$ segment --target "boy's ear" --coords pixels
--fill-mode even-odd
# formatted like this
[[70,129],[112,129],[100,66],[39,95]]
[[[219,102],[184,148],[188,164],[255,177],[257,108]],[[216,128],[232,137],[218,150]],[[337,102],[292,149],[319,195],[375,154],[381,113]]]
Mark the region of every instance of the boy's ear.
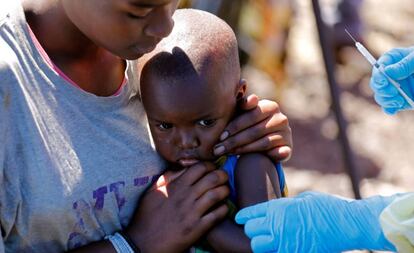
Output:
[[244,99],[244,98],[246,94],[247,87],[247,83],[245,79],[240,79],[240,80],[237,86],[236,95],[236,100],[239,101],[243,99]]

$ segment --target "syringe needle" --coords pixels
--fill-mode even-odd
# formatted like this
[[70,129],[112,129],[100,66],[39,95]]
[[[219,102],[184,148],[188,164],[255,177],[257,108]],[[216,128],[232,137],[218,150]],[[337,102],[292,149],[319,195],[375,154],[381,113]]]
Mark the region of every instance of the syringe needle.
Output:
[[404,90],[402,90],[399,83],[398,83],[386,74],[384,70],[384,67],[379,64],[375,58],[362,44],[355,40],[355,38],[351,35],[347,29],[345,29],[346,33],[350,36],[355,43],[355,45],[360,53],[364,56],[364,58],[368,60],[374,68],[378,69],[387,79],[397,90],[400,94],[413,109],[414,107],[414,101],[406,94]]
[[356,39],[351,35],[349,31],[345,28],[345,32],[349,35],[354,42],[357,43]]

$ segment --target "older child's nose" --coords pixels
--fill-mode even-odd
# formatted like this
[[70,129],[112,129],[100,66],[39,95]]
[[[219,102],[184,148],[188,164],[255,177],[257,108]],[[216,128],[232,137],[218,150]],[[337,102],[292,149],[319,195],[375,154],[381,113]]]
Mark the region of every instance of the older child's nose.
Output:
[[155,37],[161,39],[168,36],[171,32],[173,28],[174,24],[172,17],[175,8],[173,8],[169,5],[166,5],[158,7],[152,16],[144,30],[145,34],[148,36]]

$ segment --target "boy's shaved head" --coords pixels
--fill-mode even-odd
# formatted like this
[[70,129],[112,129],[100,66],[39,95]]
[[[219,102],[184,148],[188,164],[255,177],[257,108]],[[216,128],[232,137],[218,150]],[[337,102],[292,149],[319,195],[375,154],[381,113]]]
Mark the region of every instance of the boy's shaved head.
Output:
[[237,100],[243,98],[245,91],[245,83],[240,81],[240,69],[237,42],[233,31],[226,23],[217,17],[206,12],[190,9],[176,10],[173,17],[175,25],[171,34],[160,42],[155,50],[141,58],[139,64],[142,68],[141,75],[141,96],[155,145],[159,154],[165,159],[178,167],[187,167],[197,162],[214,159],[213,148],[218,141],[221,134],[236,111]]
[[213,66],[220,66],[221,71],[227,76],[231,76],[233,80],[227,80],[236,85],[240,79],[240,70],[237,41],[234,33],[230,26],[226,24],[223,20],[207,12],[193,9],[182,9],[176,11],[173,17],[175,24],[174,28],[171,34],[160,42],[154,51],[144,56],[140,59],[141,67],[145,67],[143,71],[149,71],[151,75],[155,75],[164,79],[185,78],[189,75],[199,74],[202,72],[211,71]]

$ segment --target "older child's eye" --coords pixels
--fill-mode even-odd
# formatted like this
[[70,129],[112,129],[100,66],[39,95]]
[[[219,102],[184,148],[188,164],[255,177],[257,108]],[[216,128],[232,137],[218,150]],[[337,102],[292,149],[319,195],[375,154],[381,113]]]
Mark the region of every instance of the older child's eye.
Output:
[[127,16],[132,19],[144,19],[145,17],[146,16],[136,15],[131,13],[127,13]]
[[198,124],[204,127],[212,127],[216,122],[216,120],[214,119],[208,119],[206,120],[202,120],[198,121]]
[[149,15],[153,9],[152,7],[142,7],[134,5],[133,4],[127,13],[128,17],[132,18],[133,19],[143,19],[147,17],[147,15]]
[[171,123],[167,123],[163,122],[164,123],[157,124],[157,126],[159,129],[164,131],[167,130],[171,129],[173,126]]

